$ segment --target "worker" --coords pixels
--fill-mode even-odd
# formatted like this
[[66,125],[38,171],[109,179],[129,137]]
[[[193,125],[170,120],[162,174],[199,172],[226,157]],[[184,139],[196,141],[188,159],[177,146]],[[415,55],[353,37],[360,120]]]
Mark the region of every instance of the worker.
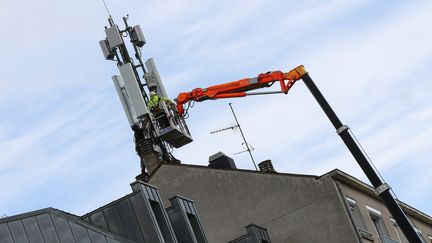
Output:
[[148,109],[153,113],[161,128],[162,129],[167,127],[171,125],[168,119],[167,115],[164,110],[161,106],[161,101],[165,103],[169,111],[174,104],[171,100],[165,97],[159,97],[155,91],[151,91],[149,100],[147,104]]
[[151,91],[149,94],[151,95],[147,104],[148,109],[155,112],[158,112],[160,104],[159,102],[162,101],[166,103],[168,107],[169,105],[170,107],[173,103],[171,100],[165,97],[159,97],[155,91]]

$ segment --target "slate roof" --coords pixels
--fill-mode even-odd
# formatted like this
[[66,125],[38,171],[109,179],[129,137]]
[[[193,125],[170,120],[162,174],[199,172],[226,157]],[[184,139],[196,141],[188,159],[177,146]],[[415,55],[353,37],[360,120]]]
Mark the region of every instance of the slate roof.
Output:
[[43,209],[22,214],[6,218],[0,219],[0,243],[25,243],[42,242],[46,243],[57,242],[72,242],[105,243],[119,243],[121,242],[130,243],[134,242],[127,239],[109,232],[98,227],[92,225],[82,220],[77,216],[52,208]]
[[176,196],[170,199],[172,206],[166,209],[163,204],[157,188],[141,181],[136,181],[131,184],[132,193],[103,206],[80,217],[75,215],[52,208],[48,208],[0,219],[0,243],[50,243],[54,242],[89,243],[175,243],[183,242],[198,243],[208,243],[193,201],[180,196]]

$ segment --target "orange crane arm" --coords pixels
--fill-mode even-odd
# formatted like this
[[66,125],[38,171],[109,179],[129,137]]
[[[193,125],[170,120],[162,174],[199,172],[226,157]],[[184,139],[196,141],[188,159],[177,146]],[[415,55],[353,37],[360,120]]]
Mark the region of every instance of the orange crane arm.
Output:
[[[197,101],[199,102],[210,99],[232,98],[239,97],[243,97],[249,95],[280,93],[287,94],[289,90],[297,80],[301,79],[302,76],[307,73],[303,65],[301,65],[286,73],[280,71],[276,71],[259,74],[256,78],[246,78],[239,80],[222,84],[212,86],[205,88],[196,88],[189,92],[183,92],[179,94],[176,100],[177,104],[177,110],[180,116],[184,116],[184,109],[183,105],[191,101]],[[245,93],[248,91],[266,87],[269,87],[276,82],[280,82],[281,91],[275,92],[249,93]]]

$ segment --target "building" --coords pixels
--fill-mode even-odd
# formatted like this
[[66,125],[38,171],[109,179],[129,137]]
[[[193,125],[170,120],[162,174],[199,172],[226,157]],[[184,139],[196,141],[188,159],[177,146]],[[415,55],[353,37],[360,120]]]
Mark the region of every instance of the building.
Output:
[[48,208],[11,217],[0,219],[0,243],[7,243],[71,242],[132,243],[142,242],[146,243],[155,242],[173,243],[182,242],[208,242],[202,229],[201,222],[193,202],[189,199],[179,196],[175,196],[170,199],[171,206],[165,210],[158,191],[155,187],[140,181],[137,181],[131,184],[133,192],[125,196],[80,217],[52,208]]
[[[227,242],[235,235],[245,234],[244,224],[254,223],[267,229],[270,238],[273,243],[300,242],[379,242],[388,243],[399,242],[403,243],[407,241],[383,203],[375,193],[372,187],[357,179],[337,169],[320,176],[281,173],[231,169],[210,168],[205,166],[163,164],[151,175],[150,182],[161,189],[161,195],[164,200],[178,193],[195,200],[209,242]],[[401,203],[402,208],[415,224],[419,232],[427,243],[432,242],[432,218],[408,205]]]
[[[170,207],[165,208],[157,188],[141,181],[137,181],[131,184],[133,192],[129,194],[82,216],[78,216],[55,209],[48,208],[0,219],[0,243],[52,243],[56,242],[97,243],[204,243],[208,242],[197,211],[194,202],[187,198],[177,195],[169,199]],[[252,224],[246,225],[247,233],[234,239],[232,243],[255,243],[270,242],[266,229]]]
[[[132,193],[81,216],[77,216],[58,210],[49,208],[0,219],[0,243],[43,242],[104,242],[185,243],[259,243],[316,242],[359,242],[406,243],[406,239],[372,187],[337,169],[320,176],[277,173],[268,162],[262,169],[267,171],[256,171],[236,169],[233,160],[223,155],[211,156],[211,167],[180,164],[160,164],[150,177],[149,184],[139,181],[131,183]],[[432,218],[408,205],[401,203],[403,209],[416,225],[419,234],[428,242],[432,242]]]

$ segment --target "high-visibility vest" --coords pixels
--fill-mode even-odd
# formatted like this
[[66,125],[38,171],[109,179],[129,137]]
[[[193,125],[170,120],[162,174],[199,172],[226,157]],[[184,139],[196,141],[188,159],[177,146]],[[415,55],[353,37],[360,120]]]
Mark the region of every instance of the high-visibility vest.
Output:
[[161,100],[167,103],[168,104],[172,104],[172,101],[165,97],[160,97],[156,95],[152,95],[154,96],[150,96],[150,98],[147,104],[148,109],[150,109],[150,110],[157,107],[159,105],[159,101]]

